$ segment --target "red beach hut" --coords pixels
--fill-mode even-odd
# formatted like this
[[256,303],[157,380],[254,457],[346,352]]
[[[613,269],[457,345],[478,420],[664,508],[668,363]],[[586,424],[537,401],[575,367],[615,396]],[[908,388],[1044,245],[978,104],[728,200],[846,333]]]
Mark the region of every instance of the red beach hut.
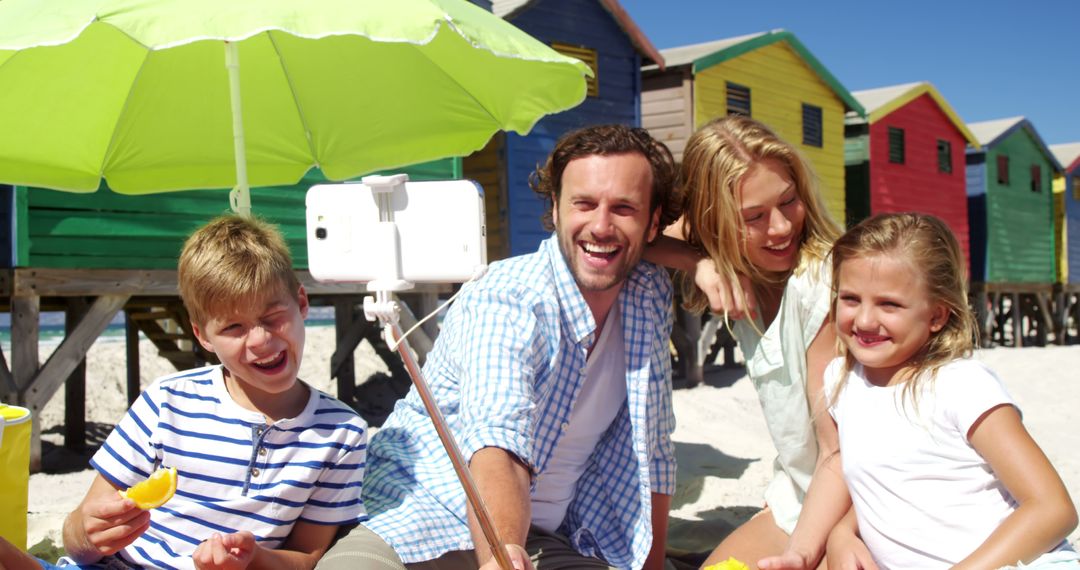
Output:
[[969,236],[965,172],[965,149],[968,144],[978,148],[978,142],[947,102],[929,82],[918,82],[853,92],[853,96],[866,109],[866,119],[850,112],[845,123],[845,158],[847,223],[851,225],[870,215],[891,212],[915,211],[935,215],[948,224],[962,245],[965,257],[969,256]]

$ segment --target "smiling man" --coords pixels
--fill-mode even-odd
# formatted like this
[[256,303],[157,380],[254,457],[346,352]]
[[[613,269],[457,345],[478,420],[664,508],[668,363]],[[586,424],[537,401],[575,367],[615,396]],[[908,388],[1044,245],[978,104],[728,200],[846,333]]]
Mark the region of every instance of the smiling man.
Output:
[[[641,260],[643,248],[678,215],[673,161],[668,150],[644,130],[620,126],[596,126],[573,132],[560,139],[545,166],[532,175],[531,186],[554,206],[546,223],[555,233],[536,252],[494,263],[484,278],[467,286],[449,312],[423,371],[461,449],[512,559],[522,568],[663,568],[667,519],[675,472],[668,344],[671,327],[672,288],[666,272]],[[369,528],[390,543],[410,569],[497,568],[415,389],[398,406],[372,440],[364,492]],[[324,557],[321,568],[346,568],[365,547],[350,534]]]

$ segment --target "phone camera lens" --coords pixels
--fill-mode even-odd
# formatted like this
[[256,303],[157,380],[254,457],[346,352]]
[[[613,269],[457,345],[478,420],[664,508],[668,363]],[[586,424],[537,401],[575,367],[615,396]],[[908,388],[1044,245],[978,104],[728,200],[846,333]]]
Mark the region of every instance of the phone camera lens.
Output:
[[327,233],[326,228],[318,227],[315,231],[315,237],[320,240],[326,239]]

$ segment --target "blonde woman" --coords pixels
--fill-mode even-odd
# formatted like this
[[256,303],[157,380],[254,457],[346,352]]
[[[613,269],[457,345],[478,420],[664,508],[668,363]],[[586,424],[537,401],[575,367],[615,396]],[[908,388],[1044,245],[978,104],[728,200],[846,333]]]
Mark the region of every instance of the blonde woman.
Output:
[[[646,257],[694,275],[696,285],[688,283],[683,292],[689,309],[709,309],[731,320],[731,327],[745,357],[748,374],[758,391],[766,420],[778,454],[762,511],[727,536],[709,557],[707,564],[733,557],[750,562],[759,561],[760,568],[813,567],[823,558],[824,538],[847,509],[847,495],[834,458],[838,443],[834,424],[828,420],[821,386],[824,369],[836,354],[836,337],[829,320],[830,276],[826,255],[839,232],[822,207],[812,172],[796,149],[762,124],[748,117],[730,116],[707,123],[690,138],[684,153],[681,180],[686,197],[683,218],[665,233],[674,238],[658,243]],[[816,496],[829,497],[813,508],[802,503],[812,483],[823,488]],[[792,534],[802,512],[808,520],[797,535]]]

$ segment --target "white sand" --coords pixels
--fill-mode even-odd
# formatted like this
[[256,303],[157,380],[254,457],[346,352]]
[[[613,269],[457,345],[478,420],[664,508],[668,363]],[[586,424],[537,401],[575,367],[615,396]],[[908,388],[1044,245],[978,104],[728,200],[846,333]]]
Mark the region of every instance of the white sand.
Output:
[[[755,391],[741,368],[717,369],[709,371],[706,386],[675,391],[674,403],[678,427],[675,433],[679,463],[678,490],[673,502],[670,545],[674,550],[701,551],[713,546],[722,534],[760,508],[775,452],[768,436]],[[1075,454],[1080,447],[1080,435],[1071,414],[1080,408],[1080,346],[1016,349],[996,348],[977,355],[1000,374],[1024,412],[1026,426],[1060,472],[1075,502],[1080,498],[1080,461]],[[36,474],[30,478],[28,523],[29,545],[49,536],[58,543],[63,517],[79,503],[93,475],[92,469],[62,475]],[[121,342],[97,342],[88,355],[87,420],[113,424],[126,410],[124,346]],[[324,391],[335,393],[327,368],[334,348],[333,327],[311,327],[309,331],[301,376]],[[143,385],[172,370],[169,364],[156,356],[153,346],[144,340],[140,348]],[[55,432],[64,419],[62,390],[42,412],[44,433]],[[373,369],[386,370],[365,342],[357,352],[357,377]],[[1074,531],[1068,538],[1075,546],[1080,538],[1080,531]],[[60,436],[48,435],[59,444]]]

